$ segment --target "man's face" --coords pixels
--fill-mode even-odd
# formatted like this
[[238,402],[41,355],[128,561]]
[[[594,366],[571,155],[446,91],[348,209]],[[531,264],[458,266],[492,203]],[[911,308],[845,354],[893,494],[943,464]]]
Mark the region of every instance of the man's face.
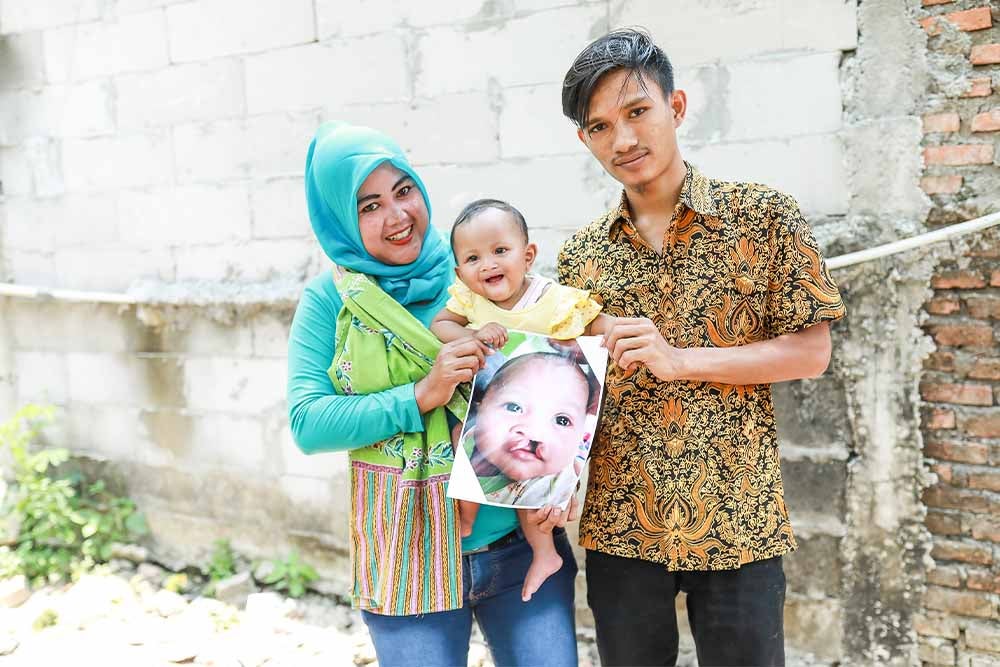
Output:
[[[519,481],[560,472],[571,464],[586,432],[585,425],[589,392],[587,382],[581,371],[566,364],[555,364],[533,359],[524,365],[500,387],[489,387],[479,407],[475,429],[476,446],[485,458],[510,479]],[[559,391],[539,391],[539,387],[558,387]]]
[[681,159],[677,149],[676,128],[680,126],[686,110],[686,98],[683,91],[675,91],[665,99],[662,91],[652,75],[643,75],[644,89],[636,75],[628,70],[621,69],[607,74],[599,81],[590,100],[588,124],[578,130],[578,136],[610,175],[630,190],[640,190],[667,172],[674,162]]

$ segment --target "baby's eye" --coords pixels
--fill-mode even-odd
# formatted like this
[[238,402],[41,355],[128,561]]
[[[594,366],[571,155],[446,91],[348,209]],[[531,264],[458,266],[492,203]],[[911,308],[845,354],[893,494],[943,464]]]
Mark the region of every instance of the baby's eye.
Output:
[[495,254],[500,255],[504,254],[509,251],[508,250],[507,248],[503,247],[499,247],[495,249]]
[[466,258],[466,263],[470,263],[474,262],[478,260],[478,256],[474,255],[471,255]]
[[572,420],[568,416],[564,415],[557,415],[555,418],[555,422],[560,426],[567,427],[572,426]]
[[523,411],[522,407],[518,404],[514,402],[506,402],[503,407],[506,411],[513,413],[520,413]]
[[371,202],[359,211],[363,213],[372,212],[379,208],[378,202]]

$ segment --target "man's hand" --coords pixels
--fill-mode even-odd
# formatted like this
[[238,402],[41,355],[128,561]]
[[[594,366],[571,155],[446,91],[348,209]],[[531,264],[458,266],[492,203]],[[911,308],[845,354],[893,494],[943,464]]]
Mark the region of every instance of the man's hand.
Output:
[[576,521],[579,517],[579,502],[575,493],[571,498],[566,511],[560,509],[549,505],[541,508],[527,511],[527,520],[531,523],[536,525],[545,533],[551,533],[554,528],[559,527],[564,527],[568,521]]
[[482,343],[495,350],[501,349],[508,341],[508,333],[506,328],[494,322],[489,322],[475,332],[475,338]]
[[682,350],[668,344],[664,339],[653,322],[646,318],[617,318],[609,326],[604,336],[604,344],[615,363],[625,371],[632,371],[640,364],[645,365],[650,372],[662,381],[682,379],[683,375]]

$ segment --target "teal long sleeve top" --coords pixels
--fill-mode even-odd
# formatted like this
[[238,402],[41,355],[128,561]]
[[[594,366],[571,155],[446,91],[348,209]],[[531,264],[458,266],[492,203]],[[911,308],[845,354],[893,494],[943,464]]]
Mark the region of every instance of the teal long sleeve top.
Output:
[[[324,272],[307,285],[297,307],[289,335],[287,395],[290,427],[297,446],[307,454],[355,449],[367,446],[401,432],[422,432],[424,428],[412,383],[365,395],[345,396],[336,394],[328,373],[335,351],[337,317],[343,305],[329,272]],[[476,549],[513,530],[518,522],[512,509],[483,506],[477,516],[472,535],[463,539],[463,550]]]
[[367,446],[401,432],[422,432],[424,427],[411,383],[373,394],[345,396],[335,394],[328,372],[334,356],[336,337],[336,321],[343,304],[329,273],[324,273],[308,284],[298,305],[290,331],[288,358],[288,398],[290,427],[297,445],[307,454],[329,451],[343,451]]

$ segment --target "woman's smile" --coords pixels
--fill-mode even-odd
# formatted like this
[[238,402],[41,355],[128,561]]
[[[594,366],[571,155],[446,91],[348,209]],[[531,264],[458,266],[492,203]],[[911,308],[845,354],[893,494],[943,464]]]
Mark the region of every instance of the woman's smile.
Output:
[[411,224],[400,231],[391,235],[386,237],[386,240],[391,243],[398,245],[403,245],[411,240],[414,225]]

